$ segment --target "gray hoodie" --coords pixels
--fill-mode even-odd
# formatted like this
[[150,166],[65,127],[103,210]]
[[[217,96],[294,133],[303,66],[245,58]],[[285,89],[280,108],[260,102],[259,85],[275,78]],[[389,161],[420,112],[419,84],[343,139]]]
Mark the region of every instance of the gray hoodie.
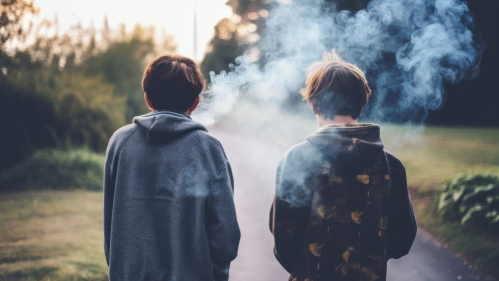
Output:
[[233,182],[231,169],[221,145],[214,137],[208,134],[204,126],[191,120],[185,113],[170,111],[157,111],[152,113],[134,118],[133,123],[120,129],[112,136],[107,151],[104,182],[104,242],[106,258],[108,263],[110,280],[173,280],[177,281],[184,280],[210,281],[227,280],[230,262],[236,258],[240,236],[233,198]]

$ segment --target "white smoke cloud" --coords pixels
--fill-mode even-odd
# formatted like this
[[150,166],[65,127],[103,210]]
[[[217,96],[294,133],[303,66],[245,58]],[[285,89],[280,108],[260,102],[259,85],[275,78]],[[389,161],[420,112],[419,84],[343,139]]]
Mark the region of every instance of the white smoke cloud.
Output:
[[[211,84],[208,90],[202,94],[204,98],[193,118],[207,125],[214,123],[222,116],[228,114],[242,95],[261,102],[279,103],[291,96],[296,96],[304,85],[307,66],[320,59],[322,54],[334,48],[340,51],[345,60],[358,66],[368,75],[370,86],[374,89],[373,98],[364,114],[367,118],[397,121],[403,120],[422,121],[426,115],[427,109],[439,109],[445,100],[444,82],[455,83],[467,78],[472,78],[478,74],[478,66],[483,48],[474,41],[473,20],[465,2],[460,0],[372,0],[366,9],[355,13],[344,11],[337,12],[334,6],[323,1],[293,0],[288,3],[272,2],[270,12],[260,39],[246,54],[238,58],[228,73],[211,74]],[[256,47],[261,60],[248,59]]]

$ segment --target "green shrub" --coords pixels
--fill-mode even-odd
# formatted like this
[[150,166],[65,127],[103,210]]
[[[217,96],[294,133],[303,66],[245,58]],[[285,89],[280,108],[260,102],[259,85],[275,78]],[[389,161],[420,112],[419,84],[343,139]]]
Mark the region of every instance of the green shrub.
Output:
[[469,226],[478,227],[482,229],[495,229],[499,228],[499,170],[486,172],[482,174],[461,174],[451,181],[444,184],[444,189],[439,199],[437,208],[441,218],[450,220],[459,221],[464,226]]
[[0,174],[0,190],[53,189],[62,189],[83,188],[93,190],[101,190],[103,184],[104,156],[84,149],[69,150],[71,151],[53,150],[42,150],[35,153],[22,163]]

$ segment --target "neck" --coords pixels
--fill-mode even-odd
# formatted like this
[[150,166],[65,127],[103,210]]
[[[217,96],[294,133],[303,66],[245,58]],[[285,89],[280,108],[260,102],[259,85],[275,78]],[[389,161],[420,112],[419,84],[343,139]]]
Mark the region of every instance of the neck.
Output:
[[[188,115],[190,116],[193,110],[190,110],[190,109],[186,112],[184,113]],[[151,107],[149,107],[152,112],[154,112],[159,111]]]
[[335,115],[333,119],[329,119],[325,118],[321,115],[316,115],[317,120],[320,127],[329,125],[344,124],[358,124],[358,119],[354,119],[350,116],[339,115]]

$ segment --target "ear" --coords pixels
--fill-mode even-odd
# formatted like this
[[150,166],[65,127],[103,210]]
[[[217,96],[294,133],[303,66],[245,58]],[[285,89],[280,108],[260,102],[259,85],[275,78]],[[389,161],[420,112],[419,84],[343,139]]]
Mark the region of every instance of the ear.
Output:
[[198,95],[192,106],[188,109],[186,113],[190,115],[197,107],[200,101],[200,97]]
[[156,111],[155,110],[151,105],[151,103],[146,93],[144,93],[144,97],[147,105],[152,111]]

